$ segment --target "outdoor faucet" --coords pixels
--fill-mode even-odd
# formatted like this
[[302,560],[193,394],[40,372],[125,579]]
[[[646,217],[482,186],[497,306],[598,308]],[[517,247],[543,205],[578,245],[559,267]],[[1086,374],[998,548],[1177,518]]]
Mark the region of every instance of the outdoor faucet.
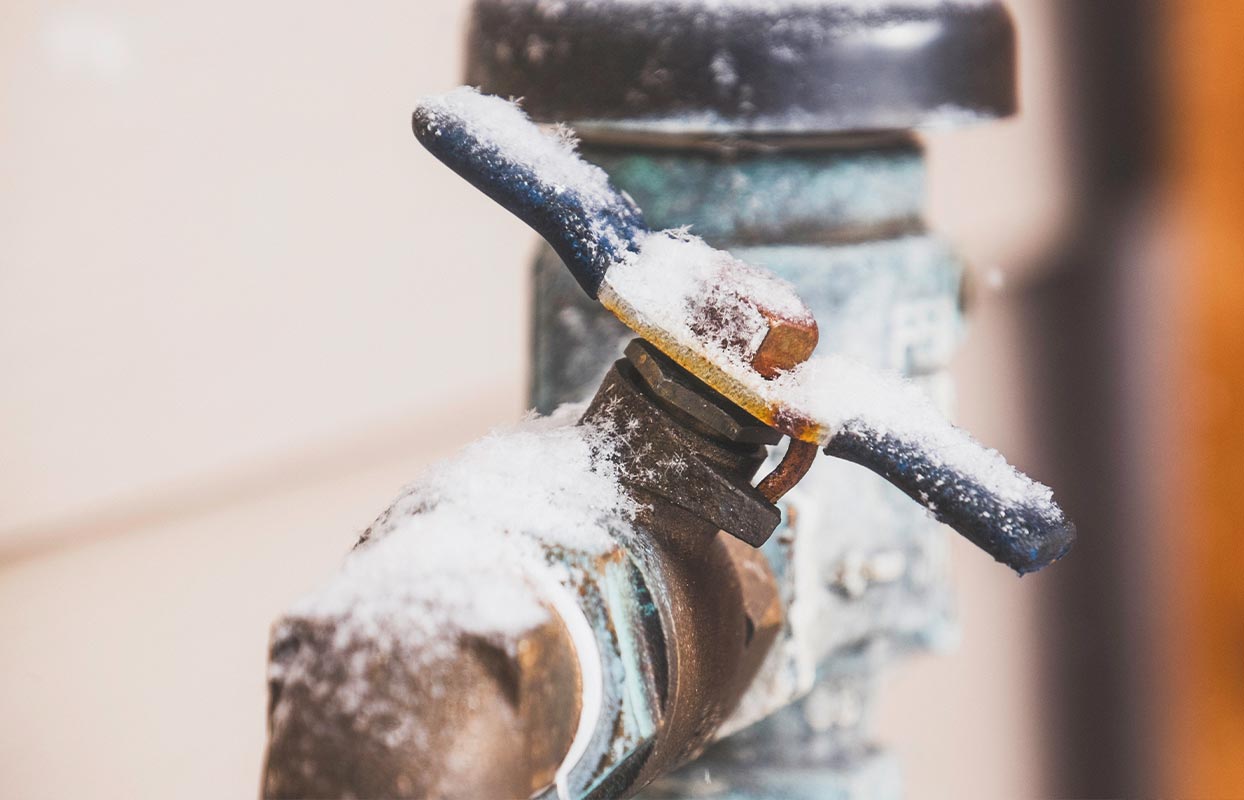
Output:
[[[866,467],[1020,575],[1040,569],[1067,554],[1076,534],[1049,492],[947,422],[913,386],[836,355],[815,355],[819,322],[791,285],[681,230],[650,231],[639,207],[598,168],[581,160],[563,136],[544,134],[514,105],[466,88],[421,101],[413,117],[416,137],[432,154],[542,234],[585,293],[639,335],[611,367],[586,408],[485,440],[417,484],[367,531],[339,576],[275,625],[271,656],[270,740],[263,787],[267,797],[620,797],[632,795],[696,756],[719,737],[787,708],[810,688],[798,680],[753,691],[791,618],[788,600],[764,547],[784,522],[778,503],[812,467],[819,451]],[[785,454],[757,485],[752,482],[772,446],[786,438]],[[771,785],[769,796],[795,796]]]

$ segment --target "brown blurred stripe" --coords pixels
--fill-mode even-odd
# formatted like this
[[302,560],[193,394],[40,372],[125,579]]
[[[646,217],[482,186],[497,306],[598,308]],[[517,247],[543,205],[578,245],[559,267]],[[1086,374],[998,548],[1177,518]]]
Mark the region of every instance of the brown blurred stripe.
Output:
[[1183,0],[1172,5],[1174,28],[1175,167],[1189,253],[1185,264],[1171,265],[1183,273],[1181,368],[1170,388],[1181,414],[1181,439],[1186,446],[1169,533],[1180,540],[1186,559],[1180,566],[1174,653],[1170,664],[1175,703],[1170,734],[1172,796],[1195,798],[1244,797],[1244,3],[1239,0]]

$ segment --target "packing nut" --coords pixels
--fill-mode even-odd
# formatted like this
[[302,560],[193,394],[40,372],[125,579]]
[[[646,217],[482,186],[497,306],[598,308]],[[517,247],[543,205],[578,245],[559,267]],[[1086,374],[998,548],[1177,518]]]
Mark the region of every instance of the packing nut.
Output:
[[774,445],[783,438],[780,433],[731,403],[706,384],[693,377],[645,340],[636,338],[625,349],[625,357],[637,370],[644,385],[656,398],[674,407],[713,433],[731,442],[746,444]]

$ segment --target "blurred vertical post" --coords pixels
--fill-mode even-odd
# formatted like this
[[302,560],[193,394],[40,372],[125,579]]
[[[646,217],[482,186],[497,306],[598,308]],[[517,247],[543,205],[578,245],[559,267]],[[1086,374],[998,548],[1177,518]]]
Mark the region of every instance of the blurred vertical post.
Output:
[[1030,467],[1055,487],[1081,533],[1074,555],[1042,579],[1042,695],[1046,697],[1045,740],[1051,762],[1044,795],[1058,797],[1133,797],[1153,794],[1164,744],[1152,718],[1157,703],[1150,666],[1162,644],[1155,633],[1162,598],[1154,582],[1157,543],[1163,532],[1152,517],[1147,489],[1152,479],[1151,444],[1141,419],[1152,352],[1146,335],[1153,330],[1155,313],[1143,297],[1143,261],[1158,231],[1154,211],[1161,192],[1169,115],[1161,52],[1169,8],[1162,0],[1058,0],[1050,4],[1056,27],[1061,96],[1066,122],[1063,134],[1069,176],[1067,226],[1016,302],[1023,330],[1023,353],[1032,429],[1039,432]]
[[1244,71],[1240,65],[1244,4],[1231,0],[1186,0],[1175,7],[1178,17],[1173,44],[1177,103],[1176,174],[1190,256],[1183,268],[1181,370],[1171,388],[1182,411],[1180,437],[1185,447],[1171,536],[1178,536],[1184,549],[1177,616],[1180,646],[1172,661],[1176,706],[1172,721],[1172,797],[1237,797],[1244,789],[1244,586],[1240,533],[1244,526],[1244,163]]

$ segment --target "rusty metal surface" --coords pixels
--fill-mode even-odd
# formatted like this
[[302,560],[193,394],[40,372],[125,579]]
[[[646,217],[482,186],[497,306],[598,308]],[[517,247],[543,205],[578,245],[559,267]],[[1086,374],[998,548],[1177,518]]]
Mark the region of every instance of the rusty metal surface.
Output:
[[768,320],[769,330],[753,358],[752,367],[764,378],[771,379],[807,361],[812,355],[818,342],[819,334],[815,320],[791,320],[769,312],[762,307],[760,311]]
[[[468,797],[522,797],[551,782],[569,747],[580,712],[578,660],[565,625],[556,616],[505,643],[463,634],[449,650],[430,650],[417,640],[389,642],[339,637],[339,619],[291,617],[274,626],[270,673],[269,742],[261,793],[268,798],[411,797],[453,796]],[[354,675],[360,670],[366,674],[365,697],[355,696]]]
[[776,468],[765,477],[757,486],[758,491],[771,502],[776,503],[798,484],[811,468],[817,456],[818,448],[815,444],[793,440],[789,443],[786,453]]
[[[624,410],[626,421],[643,435],[619,437],[616,454],[622,464],[628,489],[663,498],[663,502],[683,509],[757,548],[763,544],[781,521],[780,513],[749,481],[768,454],[762,445],[710,438],[677,421],[672,414],[663,409],[656,397],[644,394],[642,377],[629,359],[617,362],[585,416],[585,420],[600,421],[598,407],[603,398]],[[755,463],[749,471],[735,467],[741,458]]]

